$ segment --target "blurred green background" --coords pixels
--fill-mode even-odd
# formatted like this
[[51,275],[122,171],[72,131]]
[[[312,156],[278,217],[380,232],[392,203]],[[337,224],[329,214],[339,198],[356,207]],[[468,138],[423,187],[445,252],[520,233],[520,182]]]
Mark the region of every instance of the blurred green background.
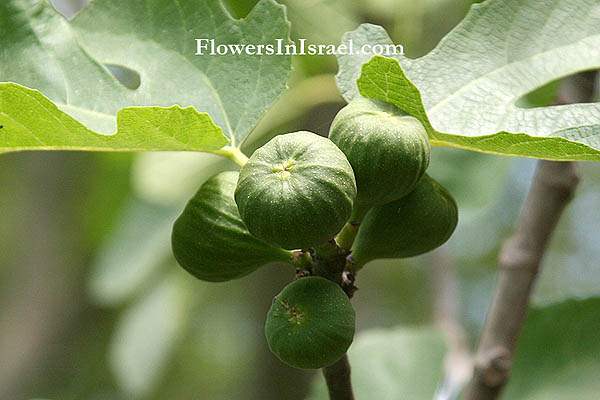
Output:
[[[0,155],[0,399],[48,398],[53,399],[305,399],[316,372],[298,370],[285,366],[269,352],[263,330],[264,318],[274,295],[293,278],[294,269],[272,264],[241,280],[216,285],[197,281],[176,265],[170,253],[170,226],[188,199],[213,172],[234,166],[214,155],[181,153],[125,154],[42,152]],[[432,254],[412,259],[372,263],[360,273],[354,303],[359,331],[381,327],[443,325],[447,319],[460,323],[459,340],[467,347],[475,343],[490,298],[496,257],[502,241],[510,234],[532,176],[535,161],[435,148],[429,173],[444,184],[457,199],[461,211],[459,227],[450,242]],[[314,43],[338,44],[342,34],[365,22],[383,25],[397,43],[403,44],[408,57],[424,56],[467,13],[471,0],[285,0],[294,38],[305,38]],[[600,257],[600,214],[591,212],[600,203],[600,171],[594,165],[582,163],[584,181],[558,228],[534,298],[537,304],[549,304],[565,298],[594,296],[600,292],[597,261]],[[297,57],[289,91],[266,116],[250,139],[249,151],[276,134],[306,129],[326,135],[333,116],[343,105],[333,79],[338,67],[334,57]],[[52,0],[57,10],[69,17],[86,4],[86,0]],[[226,5],[235,17],[242,17],[255,5],[255,0],[228,0]],[[524,100],[524,104],[544,105],[551,102],[554,84]]]

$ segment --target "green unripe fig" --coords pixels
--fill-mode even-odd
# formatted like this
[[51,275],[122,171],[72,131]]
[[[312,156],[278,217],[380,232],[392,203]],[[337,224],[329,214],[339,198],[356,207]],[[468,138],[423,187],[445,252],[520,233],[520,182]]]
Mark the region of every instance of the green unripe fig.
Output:
[[452,234],[458,222],[458,209],[455,201],[448,191],[432,178],[426,174],[411,193],[393,202],[372,208],[367,214],[360,227],[352,249],[352,257],[356,264],[357,268],[374,259],[385,258],[405,258],[420,255],[432,250],[446,242]]
[[255,151],[241,170],[235,194],[235,199],[242,219],[252,234],[265,241],[286,249],[310,248],[325,243],[338,233],[350,216],[356,189],[353,170],[345,156],[330,140],[309,132],[302,131],[277,136]]
[[329,137],[346,155],[355,172],[357,187],[356,208],[361,209],[357,213],[360,219],[370,207],[388,203],[407,194],[414,188],[425,172],[429,164],[430,154],[430,146],[427,133],[420,121],[398,109],[394,105],[378,100],[358,98],[351,102],[337,114],[331,125]]
[[268,343],[272,352],[285,363],[298,368],[311,369],[318,369],[332,364],[341,358],[346,352],[353,340],[355,329],[355,313],[347,296],[338,285],[322,277],[311,276],[298,279],[287,286],[276,297],[267,315],[265,330]]
[[205,182],[186,206],[183,212],[174,223],[172,234],[172,247],[175,258],[182,267],[200,280],[218,282],[239,278],[252,272],[267,263],[277,261],[285,262],[290,260],[292,253],[286,250],[272,246],[258,239],[249,233],[241,219],[233,197],[239,173],[230,171],[217,174]]

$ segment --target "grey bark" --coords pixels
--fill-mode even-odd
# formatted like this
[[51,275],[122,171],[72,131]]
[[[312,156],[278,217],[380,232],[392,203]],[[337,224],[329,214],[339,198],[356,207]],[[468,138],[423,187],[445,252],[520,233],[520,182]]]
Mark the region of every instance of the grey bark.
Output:
[[[508,379],[516,344],[525,319],[531,292],[542,263],[545,252],[553,232],[564,209],[571,199],[580,179],[576,164],[572,162],[561,162],[540,160],[538,164],[531,188],[513,236],[505,242],[499,256],[496,288],[476,354],[473,377],[466,390],[465,400],[493,400],[498,398]],[[567,78],[561,86],[556,104],[565,104],[590,101],[594,93],[595,71],[589,71]]]

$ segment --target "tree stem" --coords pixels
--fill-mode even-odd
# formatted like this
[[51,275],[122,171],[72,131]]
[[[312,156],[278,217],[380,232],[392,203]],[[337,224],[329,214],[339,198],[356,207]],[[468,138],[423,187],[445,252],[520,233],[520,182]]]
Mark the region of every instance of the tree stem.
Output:
[[505,243],[499,255],[499,269],[494,297],[491,304],[475,358],[475,367],[473,377],[466,391],[465,400],[490,400],[497,399],[508,378],[518,337],[524,322],[532,287],[539,271],[541,262],[549,241],[561,214],[572,197],[579,180],[578,170],[574,162],[557,162],[540,160],[538,163],[532,185],[514,234]]
[[[312,270],[313,275],[321,276],[338,284],[350,298],[356,289],[353,284],[353,280],[348,283],[345,282],[344,275],[345,262],[347,253],[341,249],[334,239],[315,248],[316,256],[316,263],[313,263]],[[342,358],[335,363],[322,369],[326,382],[329,394],[330,400],[354,400],[354,398],[351,381],[351,370],[347,355],[345,353]]]
[[330,400],[354,400],[354,396],[351,381],[351,368],[346,354],[339,360],[330,366],[323,368],[323,374],[327,384]]

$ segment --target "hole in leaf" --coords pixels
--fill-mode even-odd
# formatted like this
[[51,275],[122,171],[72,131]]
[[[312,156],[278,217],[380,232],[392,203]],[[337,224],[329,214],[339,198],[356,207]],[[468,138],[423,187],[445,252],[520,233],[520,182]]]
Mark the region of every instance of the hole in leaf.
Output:
[[139,74],[135,71],[126,67],[118,65],[114,65],[106,64],[105,66],[118,81],[126,87],[133,90],[137,89],[141,84],[141,78]]
[[562,79],[560,79],[551,82],[530,92],[519,98],[515,104],[518,107],[527,109],[530,108],[543,107],[551,104],[554,100],[558,92]]
[[[567,104],[584,103],[589,102],[589,99],[599,99],[600,94],[598,84],[594,85],[597,70],[592,70],[570,75],[566,77],[552,81],[527,93],[517,100],[515,106],[526,109],[531,108],[543,107],[551,105],[556,101],[562,104]],[[562,83],[569,81],[569,86],[564,87],[566,92],[560,94],[565,99],[557,99]],[[593,93],[594,86],[596,86],[596,94]]]
[[255,6],[258,1],[256,0],[224,0],[223,4],[225,8],[230,14],[234,18],[238,19],[245,18],[249,13]]

